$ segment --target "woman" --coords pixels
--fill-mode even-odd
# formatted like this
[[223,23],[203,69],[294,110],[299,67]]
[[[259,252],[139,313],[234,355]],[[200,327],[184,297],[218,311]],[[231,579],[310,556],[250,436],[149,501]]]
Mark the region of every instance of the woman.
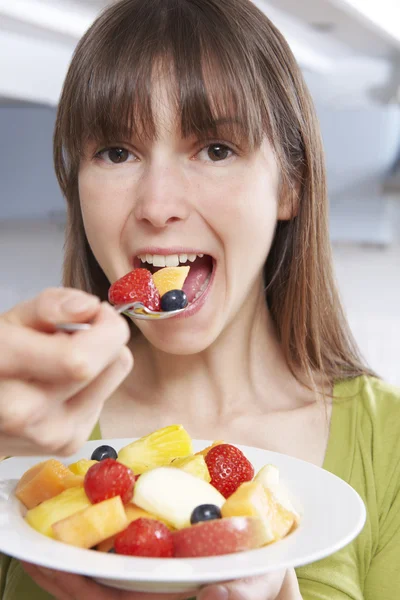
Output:
[[[333,280],[327,223],[327,204],[323,151],[312,104],[299,69],[285,41],[267,18],[248,0],[120,0],[103,13],[78,45],[61,97],[55,135],[55,163],[59,182],[69,205],[63,290],[50,290],[3,316],[0,333],[12,359],[1,358],[0,453],[54,452],[68,455],[83,443],[95,425],[97,437],[136,437],[174,422],[182,423],[195,438],[222,439],[291,454],[335,472],[359,491],[368,508],[368,523],[359,537],[344,550],[316,564],[251,580],[204,588],[198,596],[202,600],[240,600],[393,599],[400,585],[396,553],[400,540],[397,412],[400,394],[377,379],[361,361],[343,315]],[[193,295],[203,292],[183,317],[156,323],[132,322],[129,342],[126,323],[105,304],[110,284],[131,270],[142,257],[149,269],[167,256],[182,262],[192,253]],[[82,578],[13,562],[3,570],[3,599],[136,600],[147,595],[116,592]],[[54,334],[54,324],[60,321],[93,319],[93,330],[72,335]],[[148,595],[148,599],[179,599],[178,595]]]

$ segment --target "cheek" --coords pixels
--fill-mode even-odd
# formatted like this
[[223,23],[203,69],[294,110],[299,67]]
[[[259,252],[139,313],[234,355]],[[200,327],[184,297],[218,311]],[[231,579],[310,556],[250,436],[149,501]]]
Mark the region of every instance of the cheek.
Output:
[[276,227],[278,211],[278,184],[276,175],[265,169],[248,168],[229,178],[220,189],[216,188],[212,193],[203,196],[209,217],[215,230],[220,236],[224,244],[230,244],[240,252],[244,245],[267,253]]
[[[83,169],[79,177],[79,194],[84,227],[89,244],[97,260],[109,277],[114,270],[109,263],[113,254],[113,250],[118,247],[124,220],[124,203],[120,201],[121,195],[114,187],[102,177],[88,170]],[[118,198],[118,202],[114,199]]]

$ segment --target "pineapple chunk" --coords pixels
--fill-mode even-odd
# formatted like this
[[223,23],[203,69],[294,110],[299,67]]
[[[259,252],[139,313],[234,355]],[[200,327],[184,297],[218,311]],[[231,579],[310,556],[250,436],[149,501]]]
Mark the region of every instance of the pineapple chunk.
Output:
[[214,447],[225,443],[225,442],[221,440],[217,440],[219,441],[216,441],[211,445],[207,447],[201,451],[197,452],[196,455],[202,455],[205,457],[212,448],[214,448]]
[[44,502],[38,506],[32,509],[27,512],[25,518],[29,525],[39,532],[51,538],[54,538],[52,527],[53,524],[78,512],[92,505],[91,504],[82,486],[68,489],[58,495]]
[[156,431],[135,441],[121,449],[118,454],[118,461],[132,469],[136,476],[156,467],[170,464],[174,458],[186,457],[193,452],[191,438],[182,425],[172,425]]
[[97,545],[104,540],[124,530],[128,525],[128,519],[122,502],[120,496],[117,496],[91,506],[52,525],[55,539],[71,545],[87,549]]
[[153,281],[161,297],[170,290],[182,290],[184,282],[188,275],[190,270],[189,266],[185,267],[169,267],[163,268],[153,274]]
[[187,456],[189,457],[175,459],[170,466],[178,468],[204,480],[205,481],[210,483],[211,479],[206,462],[205,461],[204,456],[200,455]]
[[72,464],[68,467],[71,472],[76,475],[84,477],[91,466],[98,463],[98,461],[94,460],[93,460],[82,459]]

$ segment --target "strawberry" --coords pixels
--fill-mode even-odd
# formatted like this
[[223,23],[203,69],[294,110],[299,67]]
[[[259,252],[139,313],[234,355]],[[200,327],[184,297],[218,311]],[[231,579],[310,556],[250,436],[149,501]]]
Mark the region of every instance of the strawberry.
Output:
[[109,458],[97,463],[91,467],[87,472],[84,479],[84,487],[86,494],[91,502],[95,504],[116,496],[120,496],[123,503],[126,504],[131,501],[135,482],[135,475],[131,469],[113,459]]
[[254,469],[252,465],[240,450],[235,446],[228,444],[219,444],[209,450],[205,457],[205,461],[207,465],[211,479],[211,483],[226,499],[244,482],[251,481],[254,476]]
[[144,518],[139,518],[131,523],[127,528],[116,536],[114,543],[114,547],[117,554],[151,557],[156,557],[171,558],[173,555],[173,537],[171,532],[166,525],[154,519]]
[[151,310],[156,311],[160,311],[160,296],[153,280],[151,272],[146,269],[138,268],[130,272],[112,284],[109,290],[108,297],[110,303],[115,305],[120,304],[126,304],[132,302],[142,302],[145,306]]

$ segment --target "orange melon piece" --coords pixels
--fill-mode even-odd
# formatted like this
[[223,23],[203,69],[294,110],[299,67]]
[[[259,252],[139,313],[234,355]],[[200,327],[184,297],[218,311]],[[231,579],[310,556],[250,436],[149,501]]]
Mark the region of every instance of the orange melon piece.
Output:
[[85,509],[55,523],[52,527],[55,539],[74,546],[87,549],[95,546],[106,539],[117,534],[125,529],[128,525],[128,520],[120,496],[116,496],[93,505]]
[[[163,521],[152,514],[132,503],[125,506],[125,512],[128,520],[128,524],[140,518],[154,519],[159,521]],[[107,552],[114,546],[114,542],[116,535],[113,535],[100,543],[96,548],[96,551]],[[173,529],[166,523],[164,523],[171,529]]]
[[196,455],[202,455],[205,457],[212,448],[214,448],[214,447],[225,443],[224,441],[220,440],[218,441],[216,441],[211,445],[207,447],[201,451],[197,452]]
[[190,266],[184,267],[166,267],[161,269],[154,274],[153,275],[153,280],[158,291],[161,297],[169,291],[178,289],[181,290],[190,270]]
[[69,488],[83,485],[83,477],[73,474],[66,466],[56,459],[49,459],[38,464],[31,468],[22,476],[17,485],[15,495],[28,509],[32,509],[44,501],[54,497]]

